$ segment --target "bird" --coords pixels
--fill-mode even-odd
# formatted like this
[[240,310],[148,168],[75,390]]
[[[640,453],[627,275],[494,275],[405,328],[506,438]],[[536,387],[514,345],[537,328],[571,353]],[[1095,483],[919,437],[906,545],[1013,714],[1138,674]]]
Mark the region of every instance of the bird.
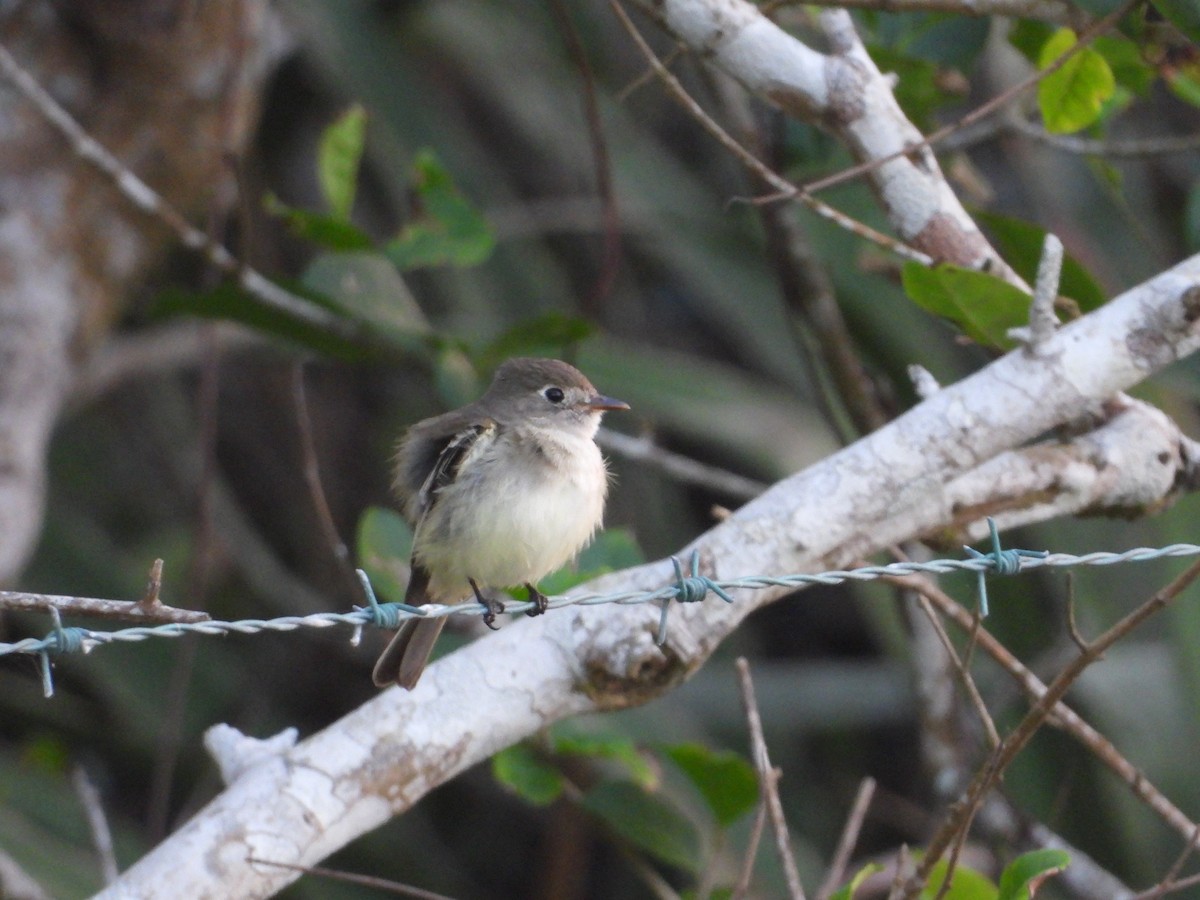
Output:
[[[626,402],[600,394],[579,370],[561,360],[521,357],[500,364],[487,391],[475,403],[413,424],[398,444],[393,487],[414,530],[410,577],[405,604],[455,603],[472,595],[485,608],[484,621],[490,628],[504,605],[485,595],[485,588],[528,587],[534,615],[545,612],[547,600],[535,586],[539,580],[574,558],[601,526],[609,481],[607,466],[594,439],[605,411],[630,409]],[[371,673],[378,687],[396,684],[410,690],[417,684],[445,622],[445,616],[407,619],[382,653]]]

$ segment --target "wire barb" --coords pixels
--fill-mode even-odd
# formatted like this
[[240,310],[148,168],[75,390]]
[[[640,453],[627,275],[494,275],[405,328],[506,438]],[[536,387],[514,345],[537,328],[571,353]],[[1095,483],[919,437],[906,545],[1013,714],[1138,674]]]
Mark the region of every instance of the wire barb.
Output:
[[[355,571],[369,605],[365,607],[355,607],[356,612],[366,613],[367,619],[363,624],[369,624],[381,628],[391,630],[397,629],[405,617],[425,617],[426,611],[418,607],[398,602],[379,603],[367,574],[362,568],[354,570]],[[400,615],[405,612],[409,615]]]
[[61,653],[77,652],[85,648],[85,640],[88,634],[86,629],[75,627],[64,627],[58,609],[52,606],[49,610],[52,619],[53,629],[42,642],[42,647],[38,653],[44,698],[50,699],[54,693],[51,662],[48,655],[52,652]]
[[655,639],[657,645],[662,646],[666,640],[669,611],[672,600],[684,603],[701,602],[711,590],[728,603],[734,603],[733,598],[718,584],[712,579],[700,573],[700,556],[698,550],[693,550],[690,560],[690,575],[685,578],[680,562],[676,556],[671,557],[676,577],[673,594],[662,598],[659,624]]
[[[1020,549],[1002,549],[998,530],[993,518],[988,516],[987,521],[993,550],[989,553],[983,553],[965,545],[963,550],[973,559],[986,560],[991,564],[992,574],[1007,575],[1017,574],[1022,570],[1022,559],[1046,559],[1049,555],[1048,551],[1040,551]],[[989,613],[986,583],[987,569],[979,569],[977,574],[979,597],[979,613],[982,618],[986,618]]]

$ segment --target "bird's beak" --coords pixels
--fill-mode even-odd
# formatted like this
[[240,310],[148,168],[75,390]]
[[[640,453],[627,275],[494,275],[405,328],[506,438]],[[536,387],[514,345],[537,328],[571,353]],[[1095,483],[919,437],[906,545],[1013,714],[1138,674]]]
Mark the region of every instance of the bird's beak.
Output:
[[609,410],[627,410],[631,407],[625,402],[617,399],[602,395],[593,395],[586,400],[584,404],[588,409],[600,411]]

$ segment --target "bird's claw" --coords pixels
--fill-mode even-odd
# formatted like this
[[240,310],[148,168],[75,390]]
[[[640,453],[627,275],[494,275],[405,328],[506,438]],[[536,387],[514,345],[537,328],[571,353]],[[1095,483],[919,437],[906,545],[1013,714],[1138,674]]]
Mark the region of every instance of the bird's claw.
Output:
[[529,601],[534,604],[534,608],[527,611],[527,615],[531,617],[541,615],[547,611],[549,603],[548,599],[538,588],[531,584],[527,583],[526,585]]

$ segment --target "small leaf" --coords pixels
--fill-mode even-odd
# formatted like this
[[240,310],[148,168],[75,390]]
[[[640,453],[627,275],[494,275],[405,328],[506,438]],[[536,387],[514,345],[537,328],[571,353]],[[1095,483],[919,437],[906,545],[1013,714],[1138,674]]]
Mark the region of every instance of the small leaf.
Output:
[[[989,878],[974,870],[958,864],[954,870],[949,889],[941,895],[941,900],[997,900],[998,890],[996,886]],[[938,896],[947,871],[946,861],[939,861],[933,868],[926,886],[919,896],[921,900],[935,900]]]
[[727,828],[756,806],[759,799],[758,777],[752,765],[733,751],[715,752],[698,743],[684,743],[665,748],[666,754],[683,772],[698,790],[720,826]]
[[376,252],[323,253],[311,263],[303,275],[303,284],[308,288],[334,300],[348,313],[358,320],[371,324],[376,330],[387,334],[402,345],[414,336],[424,336],[431,331],[429,323],[400,275],[386,259]]
[[1200,73],[1193,71],[1193,67],[1182,67],[1169,73],[1165,79],[1172,92],[1180,99],[1194,106],[1200,107]]
[[583,807],[604,822],[618,834],[640,849],[675,867],[694,874],[700,871],[700,840],[695,828],[676,808],[657,796],[649,794],[631,782],[617,781],[601,783],[588,792],[583,799]]
[[358,174],[365,142],[366,113],[361,105],[355,104],[321,133],[318,150],[318,179],[322,194],[335,220],[348,221],[355,198]]
[[551,729],[551,745],[554,753],[588,757],[616,762],[633,780],[640,787],[647,790],[656,788],[659,782],[658,774],[631,739],[623,735],[611,733],[580,732],[563,726]]
[[562,775],[551,765],[541,758],[528,743],[521,742],[499,752],[492,757],[492,771],[495,778],[534,806],[546,806],[558,798],[564,789]]
[[388,508],[369,507],[359,521],[356,544],[359,564],[366,571],[379,601],[403,602],[409,576],[409,566],[413,537],[411,528],[397,512]]
[[850,882],[830,895],[828,900],[853,900],[855,893],[870,876],[883,870],[882,865],[875,863],[868,863],[856,873]]
[[402,270],[439,265],[471,266],[483,262],[490,254],[494,246],[494,237],[484,218],[458,191],[449,174],[431,150],[424,150],[418,155],[414,165],[416,178],[415,191],[420,208],[415,218],[385,248],[385,252],[394,265]]
[[988,274],[943,263],[931,268],[910,261],[903,268],[903,287],[913,301],[926,310],[954,322],[972,339],[986,346],[1008,349],[1015,345],[1007,335],[1007,329],[1027,323],[1030,297],[1015,286]]
[[372,239],[348,221],[331,216],[290,207],[269,192],[264,199],[264,207],[268,213],[284,220],[290,232],[297,237],[330,250],[350,251],[371,249]]
[[1066,852],[1058,849],[1044,849],[1027,852],[1015,859],[1005,868],[1000,879],[998,900],[1029,900],[1044,880],[1064,870],[1070,862],[1070,857]]
[[[1115,81],[1112,71],[1103,56],[1090,47],[1086,47],[1073,55],[1057,70],[1042,80],[1038,87],[1038,100],[1046,129],[1052,133],[1072,133],[1095,123],[1099,118],[1103,105],[1115,92]],[[1039,67],[1046,68],[1076,44],[1076,35],[1069,29],[1060,29],[1043,46],[1039,59]]]
[[[1024,220],[987,211],[973,211],[973,215],[994,237],[1001,255],[1021,277],[1031,284],[1035,281],[1046,234],[1045,229]],[[1090,312],[1100,307],[1107,299],[1104,291],[1084,266],[1070,254],[1065,254],[1060,279],[1059,293],[1076,301],[1081,312]]]
[[1124,37],[1115,34],[1101,36],[1094,39],[1092,46],[1107,62],[1118,85],[1139,96],[1147,95],[1151,86],[1158,76],[1156,70],[1145,61],[1142,49],[1132,41]]

